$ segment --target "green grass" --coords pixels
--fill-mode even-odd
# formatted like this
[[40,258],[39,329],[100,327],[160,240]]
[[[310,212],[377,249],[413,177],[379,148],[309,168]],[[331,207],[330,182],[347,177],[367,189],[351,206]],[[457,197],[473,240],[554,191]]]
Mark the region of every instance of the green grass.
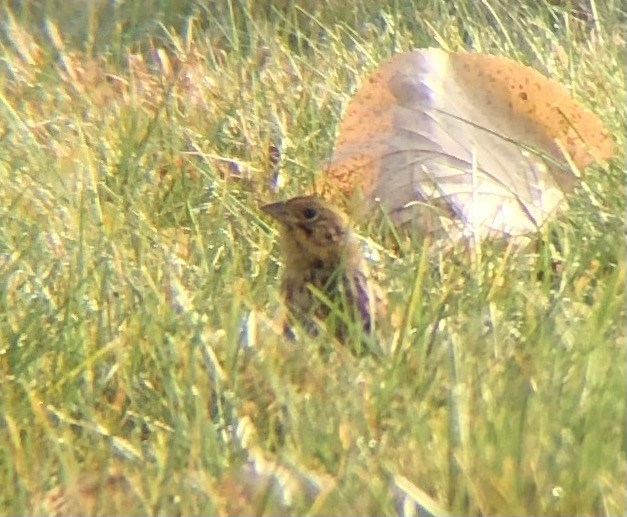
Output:
[[[456,13],[443,1],[336,2],[219,2],[215,3],[155,2],[74,2],[9,2],[2,12],[0,58],[0,515],[31,514],[46,490],[112,467],[122,470],[141,499],[129,514],[396,514],[403,496],[449,514],[625,515],[625,97],[624,10],[619,0],[592,3],[597,17],[588,27],[569,15],[568,3],[457,2]],[[384,252],[376,270],[388,294],[394,357],[356,357],[324,336],[291,345],[277,330],[279,256],[275,232],[257,210],[260,203],[304,192],[331,151],[342,111],[363,76],[391,54],[422,46],[472,49],[511,56],[559,80],[601,117],[616,139],[616,157],[608,166],[593,166],[567,206],[526,249],[508,249],[487,242],[473,261],[461,247],[446,255],[430,254],[421,241],[395,240],[384,228],[362,227],[360,232],[388,250],[397,247],[397,259]],[[279,194],[272,193],[272,145],[280,149],[283,186]],[[408,480],[417,490],[399,489],[393,480]],[[231,162],[238,163],[243,179],[231,175]]]

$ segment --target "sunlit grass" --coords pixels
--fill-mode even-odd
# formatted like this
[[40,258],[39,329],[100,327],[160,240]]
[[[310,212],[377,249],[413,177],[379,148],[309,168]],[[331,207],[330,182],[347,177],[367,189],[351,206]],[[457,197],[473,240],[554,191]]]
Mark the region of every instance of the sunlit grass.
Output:
[[[620,2],[592,2],[597,18],[586,26],[563,5],[457,2],[453,12],[448,2],[326,3],[216,3],[217,7],[175,2],[97,3],[85,11],[72,2],[48,3],[43,10],[31,1],[4,11],[0,52],[0,425],[0,514],[30,514],[49,504],[50,488],[68,486],[111,470],[124,474],[123,490],[135,494],[115,512],[140,514],[396,514],[413,501],[436,514],[624,515],[625,453],[624,16]],[[534,66],[563,83],[602,118],[616,140],[616,157],[608,166],[594,166],[567,206],[526,249],[486,244],[476,258],[461,247],[442,255],[379,227],[361,226],[360,232],[382,247],[376,272],[388,294],[391,358],[356,357],[324,335],[293,344],[284,340],[277,319],[279,258],[275,232],[257,210],[260,203],[304,192],[330,154],[343,108],[364,75],[393,53],[427,45],[504,54]],[[108,503],[96,491],[95,511],[106,514]],[[283,187],[276,194],[273,184],[278,170]]]

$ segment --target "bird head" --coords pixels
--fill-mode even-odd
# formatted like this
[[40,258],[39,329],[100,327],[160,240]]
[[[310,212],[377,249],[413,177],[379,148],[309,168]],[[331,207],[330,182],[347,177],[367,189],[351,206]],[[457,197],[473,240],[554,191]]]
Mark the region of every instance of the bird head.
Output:
[[340,260],[347,247],[351,233],[348,220],[346,216],[332,207],[321,198],[314,196],[302,196],[283,201],[265,205],[261,207],[262,211],[277,221],[281,226],[284,250],[288,259],[298,257],[322,260],[329,265]]

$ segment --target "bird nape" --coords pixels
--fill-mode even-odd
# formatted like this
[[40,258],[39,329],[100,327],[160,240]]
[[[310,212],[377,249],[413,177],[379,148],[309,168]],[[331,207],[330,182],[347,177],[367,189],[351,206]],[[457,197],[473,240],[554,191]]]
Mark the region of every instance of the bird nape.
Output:
[[372,336],[378,319],[383,311],[384,303],[369,273],[359,241],[351,230],[348,218],[320,198],[313,196],[303,196],[262,206],[261,210],[280,224],[281,244],[284,267],[282,286],[282,294],[288,313],[284,326],[286,335],[293,336],[293,324],[298,321],[311,335],[317,335],[324,323],[342,341],[346,341],[352,330],[358,326],[362,335]]

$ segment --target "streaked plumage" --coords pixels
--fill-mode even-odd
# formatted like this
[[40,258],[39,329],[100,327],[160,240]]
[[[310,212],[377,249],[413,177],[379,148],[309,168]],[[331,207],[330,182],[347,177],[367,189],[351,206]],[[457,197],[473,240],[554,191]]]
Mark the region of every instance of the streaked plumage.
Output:
[[[377,317],[383,310],[383,301],[370,277],[358,239],[351,230],[348,218],[320,198],[312,196],[304,196],[263,206],[261,210],[281,224],[281,240],[284,265],[282,291],[285,302],[290,314],[286,323],[286,333],[290,332],[290,320],[298,320],[310,333],[315,334],[319,329],[319,322],[326,320],[335,304],[352,319],[361,322],[364,332],[370,334],[374,331]],[[347,325],[340,319],[334,323],[337,336],[341,339],[346,337]]]

